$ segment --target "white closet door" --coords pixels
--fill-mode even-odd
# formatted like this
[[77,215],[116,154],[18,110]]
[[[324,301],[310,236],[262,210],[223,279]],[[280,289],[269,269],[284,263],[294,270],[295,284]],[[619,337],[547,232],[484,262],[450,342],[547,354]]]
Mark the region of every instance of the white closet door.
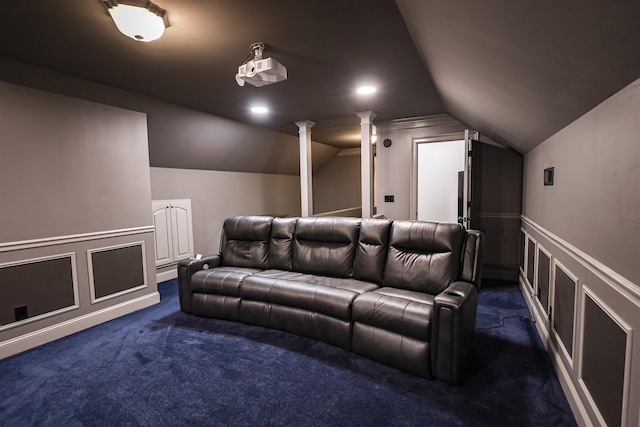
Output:
[[176,200],[171,202],[172,207],[171,211],[173,246],[173,260],[177,261],[191,257],[194,251],[193,246],[193,238],[191,214],[191,204],[190,200]]
[[167,203],[161,201],[157,202],[152,202],[153,220],[155,228],[155,254],[156,266],[172,262],[173,255],[172,240],[172,229],[170,209]]

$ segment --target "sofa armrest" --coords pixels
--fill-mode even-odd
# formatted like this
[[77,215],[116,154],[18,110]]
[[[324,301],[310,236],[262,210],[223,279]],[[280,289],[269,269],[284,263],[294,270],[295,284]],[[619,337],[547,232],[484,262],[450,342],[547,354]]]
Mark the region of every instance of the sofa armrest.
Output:
[[180,306],[182,311],[186,313],[191,313],[191,276],[196,272],[203,269],[212,268],[220,266],[222,260],[221,255],[217,254],[199,259],[192,258],[178,261],[178,283]]
[[474,334],[478,299],[477,289],[475,285],[469,282],[458,281],[451,284],[446,290],[435,296],[432,317],[431,347],[432,373],[436,378],[452,384],[458,384],[462,381],[465,365],[471,346],[472,338]]

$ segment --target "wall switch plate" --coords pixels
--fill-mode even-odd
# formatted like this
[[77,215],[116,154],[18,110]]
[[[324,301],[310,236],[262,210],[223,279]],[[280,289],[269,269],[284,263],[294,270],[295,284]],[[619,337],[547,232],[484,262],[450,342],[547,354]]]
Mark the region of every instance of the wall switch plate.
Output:
[[394,195],[385,195],[384,197],[384,201],[387,202],[394,202]]
[[547,186],[552,186],[554,183],[554,167],[552,167],[544,169],[544,185]]
[[15,317],[15,321],[19,321],[24,320],[28,318],[28,315],[27,306],[19,306],[21,307],[17,307],[14,309]]

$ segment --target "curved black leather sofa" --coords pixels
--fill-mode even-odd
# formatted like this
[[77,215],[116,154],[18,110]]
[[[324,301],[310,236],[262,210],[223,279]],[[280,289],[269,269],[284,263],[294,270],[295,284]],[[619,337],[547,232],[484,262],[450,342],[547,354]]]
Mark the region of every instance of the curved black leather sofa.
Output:
[[231,217],[224,222],[220,253],[209,257],[181,261],[178,266],[180,306],[185,313],[231,320],[278,329],[322,340],[426,378],[434,377],[453,384],[460,383],[475,327],[478,288],[480,283],[482,234],[455,224],[429,222],[327,217],[277,218],[262,216]]

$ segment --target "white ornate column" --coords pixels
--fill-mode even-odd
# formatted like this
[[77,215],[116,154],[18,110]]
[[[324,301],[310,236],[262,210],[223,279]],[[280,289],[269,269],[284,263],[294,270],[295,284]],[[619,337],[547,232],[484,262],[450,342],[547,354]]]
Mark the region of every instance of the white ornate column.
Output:
[[300,174],[301,196],[301,216],[306,217],[311,216],[313,212],[312,171],[311,135],[311,128],[316,124],[311,121],[300,121],[295,123],[299,128],[300,152]]
[[356,114],[361,118],[361,183],[362,217],[369,218],[373,216],[373,209],[374,205],[373,196],[373,161],[372,138],[372,120],[377,116],[373,111],[357,112]]

